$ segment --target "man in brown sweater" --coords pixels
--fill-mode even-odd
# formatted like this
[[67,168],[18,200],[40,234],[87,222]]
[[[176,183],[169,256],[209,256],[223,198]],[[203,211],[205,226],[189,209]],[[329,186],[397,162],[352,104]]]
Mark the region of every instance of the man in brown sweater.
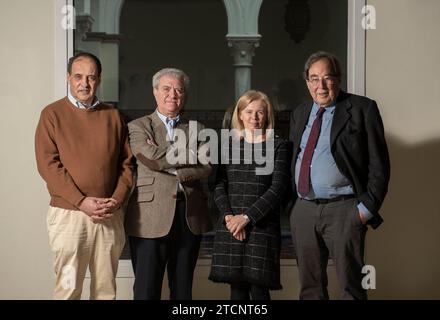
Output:
[[129,146],[126,128],[117,109],[99,102],[95,94],[100,81],[101,65],[97,57],[88,53],[80,53],[69,59],[67,79],[70,87],[68,96],[49,105],[43,109],[36,131],[35,140],[36,159],[39,173],[46,182],[51,198],[47,219],[50,246],[55,255],[54,264],[56,279],[54,299],[80,299],[87,266],[91,275],[90,299],[114,299],[116,294],[116,285],[115,280],[119,258],[125,242],[121,205],[131,189],[132,183],[132,156]]

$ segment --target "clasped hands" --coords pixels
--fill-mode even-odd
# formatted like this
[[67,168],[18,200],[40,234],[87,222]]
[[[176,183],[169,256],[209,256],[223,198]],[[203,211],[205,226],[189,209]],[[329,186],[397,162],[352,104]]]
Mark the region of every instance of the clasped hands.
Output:
[[233,215],[228,213],[225,217],[225,219],[226,227],[231,234],[232,234],[234,238],[240,241],[241,241],[245,240],[246,236],[245,226],[249,223],[249,220],[245,218],[242,214]]
[[85,197],[79,207],[80,210],[88,215],[92,220],[92,221],[96,223],[111,218],[116,210],[120,209],[120,203],[113,198],[107,198]]

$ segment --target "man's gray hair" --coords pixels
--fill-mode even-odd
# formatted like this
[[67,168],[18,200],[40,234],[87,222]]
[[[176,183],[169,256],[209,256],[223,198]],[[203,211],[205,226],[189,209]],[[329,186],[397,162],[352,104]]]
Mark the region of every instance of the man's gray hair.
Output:
[[338,58],[333,54],[328,52],[323,51],[319,51],[310,55],[305,64],[304,69],[303,76],[305,80],[308,80],[309,74],[309,70],[311,66],[311,65],[320,60],[325,59],[328,61],[331,67],[332,71],[332,75],[336,77],[340,80],[341,80],[341,64]]
[[189,78],[186,73],[179,69],[173,68],[165,68],[160,70],[153,76],[152,80],[152,84],[153,88],[157,89],[160,81],[161,77],[165,76],[165,75],[173,77],[183,82],[185,91],[189,90],[189,85],[190,81]]

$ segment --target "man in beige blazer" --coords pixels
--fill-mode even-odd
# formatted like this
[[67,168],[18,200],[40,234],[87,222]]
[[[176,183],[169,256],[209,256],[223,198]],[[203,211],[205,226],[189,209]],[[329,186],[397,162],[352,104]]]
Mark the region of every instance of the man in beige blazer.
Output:
[[[191,299],[193,275],[198,256],[201,238],[201,234],[210,230],[211,224],[208,213],[207,198],[202,189],[201,179],[209,177],[212,166],[188,161],[188,157],[195,157],[198,149],[190,151],[188,147],[190,141],[197,140],[198,133],[203,127],[199,122],[190,123],[179,115],[185,103],[189,82],[189,78],[182,70],[167,68],[159,71],[153,77],[153,92],[158,107],[152,114],[136,119],[128,124],[129,130],[130,145],[137,162],[137,175],[135,188],[129,202],[125,221],[126,233],[128,234],[133,267],[135,275],[134,292],[134,299],[160,299],[164,272],[166,267],[170,291],[170,299]],[[185,154],[186,161],[178,164],[171,164],[167,157],[167,151],[178,149]],[[180,141],[174,141],[177,135]],[[182,147],[181,143],[188,140]]]

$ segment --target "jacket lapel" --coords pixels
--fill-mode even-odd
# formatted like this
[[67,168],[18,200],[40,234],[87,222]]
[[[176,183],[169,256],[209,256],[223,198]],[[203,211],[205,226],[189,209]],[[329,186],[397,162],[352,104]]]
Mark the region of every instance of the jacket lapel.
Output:
[[167,139],[167,131],[164,124],[163,123],[155,111],[154,113],[150,114],[151,122],[153,130],[155,135],[155,139],[156,143],[162,145],[162,144],[166,144],[170,145],[170,143]]
[[335,142],[337,137],[341,131],[345,126],[347,122],[351,117],[350,108],[351,110],[351,105],[348,99],[346,94],[342,91],[341,91],[338,97],[333,118],[330,136],[330,144],[332,147]]

